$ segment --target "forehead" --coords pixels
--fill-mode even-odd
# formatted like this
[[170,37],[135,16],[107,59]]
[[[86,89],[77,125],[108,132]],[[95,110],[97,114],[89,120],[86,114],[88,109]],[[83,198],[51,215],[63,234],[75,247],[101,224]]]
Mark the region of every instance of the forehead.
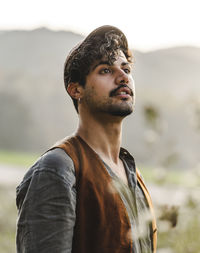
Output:
[[117,65],[123,65],[121,66],[127,65],[131,65],[131,63],[129,63],[124,53],[120,50],[117,54],[115,58],[112,62],[107,59],[106,57],[101,57],[103,58],[96,61],[95,62],[91,67],[91,71],[95,70],[98,66],[103,65],[108,65],[112,66]]
[[116,58],[117,59],[113,62],[113,66],[115,63],[120,63],[118,64],[122,63],[129,64],[129,62],[128,62],[126,57],[124,53],[121,51],[119,51],[119,53]]
[[[113,60],[110,65],[114,65],[114,64],[119,61],[122,62],[120,61],[128,62],[126,57],[124,53],[122,52],[124,51],[118,50],[116,53],[116,54]],[[101,61],[104,60],[102,61],[106,60],[104,61],[109,60],[105,58],[107,57],[104,58],[104,56],[101,60]]]

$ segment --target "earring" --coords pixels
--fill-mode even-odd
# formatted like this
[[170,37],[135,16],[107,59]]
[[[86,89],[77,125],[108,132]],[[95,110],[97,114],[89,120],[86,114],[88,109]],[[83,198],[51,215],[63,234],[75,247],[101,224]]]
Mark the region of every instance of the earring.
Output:
[[81,99],[79,96],[78,101],[80,104]]

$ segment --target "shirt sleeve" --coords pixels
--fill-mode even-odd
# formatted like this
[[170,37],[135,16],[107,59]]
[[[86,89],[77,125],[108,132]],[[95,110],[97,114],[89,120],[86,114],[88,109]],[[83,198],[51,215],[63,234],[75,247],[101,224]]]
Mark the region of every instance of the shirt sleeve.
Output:
[[17,206],[19,211],[19,215],[17,225],[17,253],[72,253],[72,248],[73,232],[76,216],[75,212],[76,202],[75,173],[73,163],[70,157],[61,149],[55,149],[55,150],[48,152],[30,169],[17,189]]

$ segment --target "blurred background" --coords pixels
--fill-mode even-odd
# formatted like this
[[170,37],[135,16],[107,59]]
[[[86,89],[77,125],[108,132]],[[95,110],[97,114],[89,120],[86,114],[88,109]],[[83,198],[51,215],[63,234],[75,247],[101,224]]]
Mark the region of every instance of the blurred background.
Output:
[[48,1],[7,0],[1,3],[0,16],[0,201],[0,248],[2,253],[15,253],[15,240],[17,212],[15,205],[15,188],[20,182],[26,170],[33,164],[37,157],[51,146],[58,140],[74,132],[77,126],[78,119],[71,101],[64,89],[63,78],[63,64],[70,49],[79,42],[90,32],[97,27],[106,24],[117,26],[126,34],[134,56],[134,68],[133,75],[136,86],[136,105],[134,113],[124,121],[123,144],[133,155],[150,191],[155,207],[158,224],[158,253],[195,253],[200,252],[199,236],[200,232],[200,161],[199,157],[200,149],[200,36],[199,29],[200,17],[199,13],[200,5],[199,0],[128,0],[123,2],[100,0],[102,1],[70,1],[66,0]]

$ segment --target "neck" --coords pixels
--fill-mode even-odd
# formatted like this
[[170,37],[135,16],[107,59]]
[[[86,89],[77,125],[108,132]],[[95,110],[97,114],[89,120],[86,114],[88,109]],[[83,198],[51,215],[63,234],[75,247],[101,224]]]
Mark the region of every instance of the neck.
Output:
[[120,117],[113,116],[107,115],[103,115],[93,118],[95,117],[85,118],[80,116],[82,115],[79,115],[79,125],[77,133],[82,139],[86,141],[89,146],[105,160],[109,160],[116,164],[120,163],[119,162],[119,155],[121,143],[122,127],[122,118]]

